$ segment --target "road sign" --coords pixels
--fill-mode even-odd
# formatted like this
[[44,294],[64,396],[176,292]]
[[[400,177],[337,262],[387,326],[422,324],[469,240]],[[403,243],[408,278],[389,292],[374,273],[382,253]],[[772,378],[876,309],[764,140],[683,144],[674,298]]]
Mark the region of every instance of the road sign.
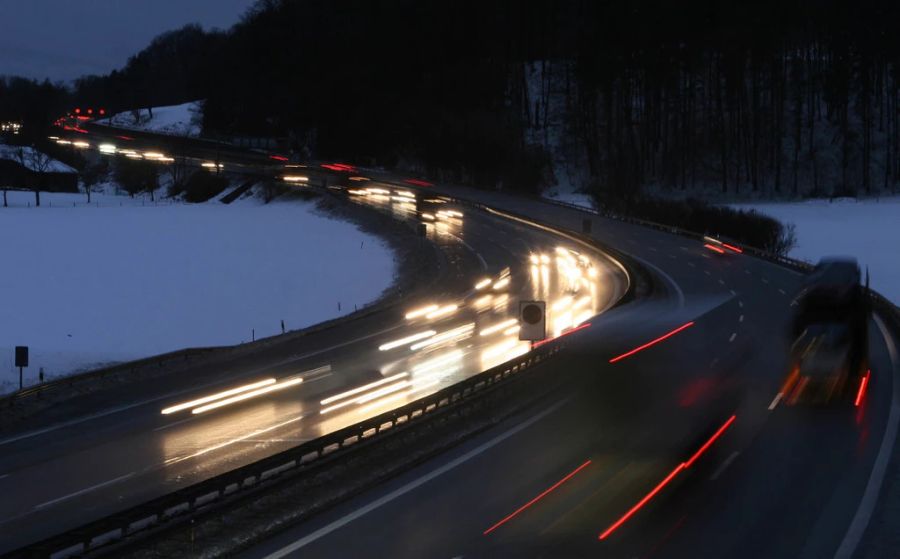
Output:
[[19,389],[23,389],[23,368],[28,366],[28,346],[15,346],[15,367],[19,367]]
[[15,346],[15,367],[27,367],[29,359],[29,350],[28,346]]
[[534,341],[539,341],[545,339],[546,335],[546,301],[520,301],[519,306],[519,319],[520,325],[519,336],[519,340]]

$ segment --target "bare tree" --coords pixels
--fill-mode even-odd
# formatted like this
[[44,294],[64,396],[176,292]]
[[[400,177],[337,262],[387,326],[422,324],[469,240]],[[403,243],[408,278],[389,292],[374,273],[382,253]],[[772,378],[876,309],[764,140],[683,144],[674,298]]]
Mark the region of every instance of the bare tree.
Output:
[[44,153],[32,147],[18,147],[15,151],[15,160],[30,173],[30,185],[35,194],[36,207],[40,207],[40,193],[44,180],[44,175],[49,168],[53,161],[51,157]]
[[91,204],[91,195],[93,187],[97,184],[106,179],[108,172],[108,165],[106,161],[101,161],[89,164],[81,171],[81,178],[87,197],[87,203]]

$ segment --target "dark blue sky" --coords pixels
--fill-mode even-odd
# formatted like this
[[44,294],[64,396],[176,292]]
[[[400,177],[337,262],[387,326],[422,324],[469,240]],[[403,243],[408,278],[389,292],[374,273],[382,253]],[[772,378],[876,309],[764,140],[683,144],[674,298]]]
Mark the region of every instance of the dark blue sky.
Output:
[[102,74],[124,65],[128,58],[142,49],[159,33],[195,22],[207,28],[229,28],[255,0],[0,0],[0,75],[22,75],[37,79],[69,80],[88,73]]

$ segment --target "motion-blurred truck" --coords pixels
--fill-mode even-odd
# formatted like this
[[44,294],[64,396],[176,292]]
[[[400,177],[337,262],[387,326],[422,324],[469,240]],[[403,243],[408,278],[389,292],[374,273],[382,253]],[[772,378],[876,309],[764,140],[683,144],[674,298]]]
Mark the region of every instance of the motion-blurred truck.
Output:
[[782,394],[787,403],[824,404],[852,400],[867,369],[868,326],[869,316],[868,277],[864,287],[861,283],[861,272],[856,260],[851,258],[827,258],[820,261],[794,300],[794,310],[790,327],[791,346],[789,358],[790,368]]

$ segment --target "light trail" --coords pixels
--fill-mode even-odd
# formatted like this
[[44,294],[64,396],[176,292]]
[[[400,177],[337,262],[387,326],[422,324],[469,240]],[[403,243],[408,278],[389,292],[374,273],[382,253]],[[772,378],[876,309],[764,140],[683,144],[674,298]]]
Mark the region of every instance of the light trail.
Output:
[[518,324],[518,319],[514,318],[506,320],[488,327],[484,328],[480,331],[480,336],[488,336],[500,331],[507,329],[510,327]]
[[192,409],[192,414],[198,414],[223,407],[259,396],[288,388],[299,384],[303,382],[303,378],[296,378],[284,382],[278,383],[222,400],[219,400],[209,404]]
[[413,310],[406,313],[405,318],[409,320],[410,319],[414,319],[432,312],[440,308],[435,304],[428,306]]
[[165,408],[160,412],[164,415],[171,414],[182,410],[192,408],[210,402],[266,386],[274,384],[277,382],[275,378],[269,378],[261,381],[231,389],[204,397]]
[[429,330],[421,332],[390,342],[378,346],[380,351],[386,351],[417,341],[434,336],[437,332],[434,330]]
[[693,321],[685,324],[651,341],[636,348],[609,360],[609,363],[614,363],[626,358],[652,346],[657,344],[662,341],[694,325]]
[[360,393],[365,391],[394,381],[409,375],[409,372],[404,372],[370,383],[361,386],[324,399],[320,401],[320,405],[326,405],[331,403]]
[[474,323],[468,323],[468,324],[437,334],[421,342],[419,342],[410,346],[410,350],[414,351],[453,340],[455,341],[457,338],[468,337],[474,329]]

